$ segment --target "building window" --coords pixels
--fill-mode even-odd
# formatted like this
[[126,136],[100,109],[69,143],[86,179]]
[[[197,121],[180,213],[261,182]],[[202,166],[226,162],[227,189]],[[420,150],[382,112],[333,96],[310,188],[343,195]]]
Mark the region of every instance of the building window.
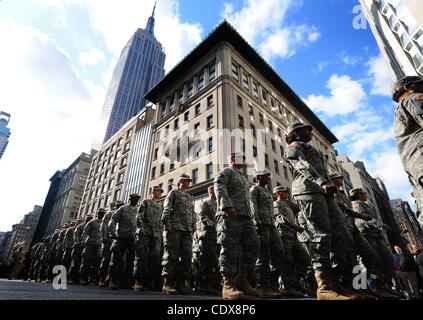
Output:
[[262,113],[259,113],[259,119],[260,123],[264,124],[264,117]]
[[111,148],[111,152],[114,152],[116,148],[116,144],[113,144]]
[[121,155],[121,150],[119,150],[116,152],[115,159],[118,159]]
[[160,166],[160,175],[163,175],[165,170],[165,164],[162,163]]
[[239,119],[239,128],[245,129],[244,128],[244,118],[243,117],[239,115],[238,117]]
[[121,137],[118,141],[118,146],[120,146],[122,144],[123,140]]
[[269,129],[272,133],[273,131],[273,122],[272,124],[271,120],[268,120]]
[[121,172],[118,176],[117,181],[117,183],[123,183],[124,173],[125,172]]
[[246,147],[246,143],[245,139],[242,139],[241,142],[242,152],[245,153]]
[[130,142],[129,142],[125,144],[124,151],[125,152],[129,151],[130,147]]
[[126,135],[126,137],[127,139],[131,137],[133,132],[133,130],[132,129],[128,130],[128,131]]
[[253,107],[252,105],[249,105],[249,114],[253,116],[254,116],[254,112]]
[[154,156],[153,160],[156,160],[158,157],[158,150],[160,149],[156,148],[154,152]]
[[289,180],[288,171],[287,167],[285,166],[283,166],[284,174],[285,179]]
[[184,117],[184,121],[187,122],[189,121],[189,111],[187,111],[186,113],[185,111]]
[[178,94],[178,105],[182,104],[183,102],[183,91],[185,90],[181,89]]
[[101,190],[102,193],[106,191],[107,185],[108,184],[103,184]]
[[198,169],[194,169],[192,172],[192,184],[195,185],[198,183]]
[[258,97],[258,84],[254,81],[252,81],[252,86],[253,94],[257,99]]
[[277,128],[277,132],[279,137],[282,138],[282,136],[280,128]]
[[206,176],[207,180],[212,179],[213,177],[213,165],[214,164],[210,163],[206,165]]
[[210,108],[212,107],[214,103],[213,100],[213,95],[209,95],[211,96],[208,96],[207,101],[207,107]]
[[207,129],[210,129],[213,125],[213,115],[211,115],[207,117]]
[[257,147],[253,146],[253,157],[257,157]]
[[122,158],[120,166],[122,167],[126,165],[127,163],[127,157],[123,157],[125,158]]
[[266,104],[267,104],[267,93],[265,89],[263,87],[262,89],[262,95],[263,103]]
[[109,190],[114,187],[114,179],[111,179],[109,182],[108,188]]
[[265,154],[265,165],[268,169],[269,167],[269,158],[267,154]]
[[237,106],[241,108],[243,108],[243,104],[242,97],[238,95],[237,96]]
[[199,122],[195,124],[194,127],[194,136],[198,135],[199,133],[200,122]]
[[119,189],[115,191],[114,199],[115,203],[117,200],[120,200],[121,193],[121,189]]
[[151,174],[151,178],[154,179],[156,174],[156,167],[153,167],[152,170]]
[[284,147],[282,146],[280,146],[280,152],[282,157],[284,157],[285,156]]
[[271,139],[271,142],[272,150],[276,152],[276,144],[274,139]]
[[252,131],[253,137],[256,137],[256,127],[255,126],[251,124],[250,127],[251,125],[251,129]]
[[198,103],[195,107],[195,116],[198,116],[200,114],[201,110],[201,105],[199,104]]
[[164,132],[166,137],[169,133],[170,131],[170,125],[168,125],[165,127],[165,131]]
[[167,105],[163,104],[161,106],[161,114],[160,112],[161,118],[165,117],[166,111],[166,106]]
[[169,111],[170,113],[174,111],[175,109],[174,100],[174,96],[170,97],[172,98],[169,98],[170,103],[169,107]]
[[193,94],[193,81],[191,81],[188,85],[188,92],[187,94],[189,99]]
[[248,75],[243,72],[242,75],[243,83],[243,87],[248,90],[249,90],[249,82]]
[[169,179],[168,182],[168,190],[167,191],[168,193],[172,190],[173,186],[173,179]]
[[209,66],[209,81],[210,83],[214,81],[216,77],[215,61],[214,63],[213,61],[213,64]]
[[232,73],[233,79],[234,77],[237,81],[239,79],[238,70],[238,66],[234,63],[232,61]]
[[213,151],[213,139],[211,136],[208,140],[208,151],[209,153]]
[[179,119],[178,118],[174,120],[174,130],[177,130],[179,127]]
[[113,167],[112,165],[111,174],[114,174],[116,171],[116,165],[114,165]]
[[200,75],[199,73],[198,80],[198,91],[201,91],[204,87],[205,86],[204,79],[204,75],[203,71]]
[[278,175],[279,173],[279,165],[277,160],[274,160],[274,163],[275,171]]
[[169,169],[170,171],[174,170],[175,166],[174,162],[171,162],[170,165]]

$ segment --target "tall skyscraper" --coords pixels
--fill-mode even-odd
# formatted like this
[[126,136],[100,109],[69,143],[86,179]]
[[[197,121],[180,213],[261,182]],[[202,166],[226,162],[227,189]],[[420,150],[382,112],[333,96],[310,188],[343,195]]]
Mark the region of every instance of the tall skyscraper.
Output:
[[10,114],[6,113],[7,112],[0,111],[0,159],[1,159],[4,153],[8,143],[10,135],[10,130],[7,126],[9,122],[10,118]]
[[119,59],[113,73],[105,100],[101,116],[98,134],[94,142],[93,148],[99,150],[102,144],[111,138],[127,121],[133,117],[145,106],[146,102],[144,96],[164,75],[165,54],[161,44],[154,36],[154,27],[155,21],[154,17],[155,5],[152,14],[149,18],[145,29],[139,28],[130,39],[122,51]]
[[423,19],[423,10],[417,11],[414,10],[414,1],[396,0],[360,0],[364,12],[380,49],[389,66],[394,79],[399,79],[406,75],[416,75],[423,76],[423,30],[421,22]]

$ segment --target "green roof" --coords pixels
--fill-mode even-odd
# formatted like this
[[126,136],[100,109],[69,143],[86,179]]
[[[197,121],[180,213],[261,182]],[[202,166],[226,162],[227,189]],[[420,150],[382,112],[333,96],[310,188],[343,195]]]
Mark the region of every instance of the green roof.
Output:
[[280,91],[296,110],[307,119],[312,126],[322,134],[332,144],[339,141],[336,137],[304,102],[281,78],[275,71],[247,42],[225,19],[198,45],[190,52],[171,70],[166,74],[164,78],[153,87],[145,96],[146,99],[157,104],[159,96],[177,81],[186,74],[186,70],[189,70],[194,64],[205,56],[216,46],[224,41],[229,42],[255,69],[259,73],[273,85],[276,89]]

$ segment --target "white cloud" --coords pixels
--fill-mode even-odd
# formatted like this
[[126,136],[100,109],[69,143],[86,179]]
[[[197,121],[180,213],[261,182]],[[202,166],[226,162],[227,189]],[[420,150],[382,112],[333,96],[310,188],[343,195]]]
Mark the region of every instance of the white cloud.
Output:
[[348,54],[344,51],[341,51],[341,52],[337,54],[338,60],[339,58],[341,62],[347,65],[354,66],[361,62],[362,60],[362,58],[357,56],[353,56]]
[[379,56],[371,58],[368,63],[369,68],[368,73],[371,79],[371,94],[376,95],[391,96],[391,88],[393,81],[389,68],[381,54]]
[[56,170],[66,168],[82,151],[88,151],[94,134],[92,125],[97,119],[104,94],[104,88],[95,86],[89,81],[81,77],[67,54],[54,40],[44,33],[32,27],[6,21],[0,24],[0,40],[4,45],[0,53],[0,85],[2,92],[0,99],[1,110],[11,113],[10,127],[11,131],[10,142],[0,163],[0,174],[1,178],[0,191],[3,201],[0,202],[0,230],[7,230],[36,204],[42,205],[49,186],[49,179]]
[[95,48],[90,48],[92,49],[88,52],[81,52],[79,55],[79,60],[81,64],[86,65],[94,65],[105,60],[105,57],[103,53],[97,49]]
[[326,85],[330,92],[330,96],[318,95],[310,95],[305,99],[305,103],[316,112],[321,112],[332,117],[338,115],[346,115],[362,108],[366,99],[366,94],[360,82],[353,80],[349,76],[345,75],[340,76],[335,74],[331,76]]
[[266,1],[252,0],[244,0],[242,8],[236,11],[232,3],[225,3],[222,16],[228,20],[249,43],[259,48],[262,55],[268,61],[274,58],[288,58],[294,55],[299,48],[308,46],[309,44],[317,41],[321,35],[317,27],[304,24],[295,26],[290,26],[284,25],[285,17],[289,9],[296,5],[302,5],[297,2],[290,0],[270,0]]

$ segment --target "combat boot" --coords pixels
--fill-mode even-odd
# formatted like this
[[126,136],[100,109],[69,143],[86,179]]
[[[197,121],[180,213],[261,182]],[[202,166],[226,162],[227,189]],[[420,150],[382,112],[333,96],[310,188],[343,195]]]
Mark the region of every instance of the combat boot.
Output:
[[174,295],[179,293],[175,287],[174,281],[165,278],[164,280],[163,289],[162,287],[162,292],[167,295]]
[[398,296],[390,293],[382,283],[378,280],[374,282],[375,289],[374,292],[381,300],[400,300],[402,299]]
[[136,282],[135,280],[135,285],[133,286],[133,290],[136,291],[140,291],[144,290],[144,287],[141,282],[137,280]]
[[100,280],[98,286],[101,288],[105,288],[105,283],[104,282]]
[[188,285],[187,285],[185,280],[179,279],[177,281],[177,285],[176,287],[178,292],[183,295],[191,295],[193,292],[192,288]]
[[223,299],[234,300],[239,300],[243,298],[244,296],[243,292],[240,291],[235,288],[233,282],[227,278],[225,276],[223,279],[222,297]]
[[220,295],[220,292],[214,288],[211,281],[209,280],[203,280],[202,282],[201,280],[200,291],[203,292],[204,294],[213,295]]
[[271,289],[270,285],[267,283],[263,283],[265,284],[260,284],[259,295],[259,297],[264,298],[269,298],[273,299],[282,297],[280,292],[277,292]]
[[292,286],[288,286],[283,285],[285,286],[281,289],[281,295],[286,297],[297,298],[303,298],[304,296],[304,294],[303,293]]
[[334,288],[330,278],[330,275],[326,273],[320,272],[316,272],[315,275],[318,287],[317,290],[317,299],[320,300],[352,300],[352,298],[346,295],[344,295]]
[[119,289],[119,285],[115,282],[113,278],[110,278],[109,283],[109,288],[112,290],[117,290]]
[[107,287],[109,286],[110,282],[110,278],[111,277],[107,276],[104,282],[104,286]]
[[81,280],[80,283],[80,285],[85,286],[89,283],[88,282],[84,280]]
[[234,282],[235,286],[246,295],[258,297],[259,295],[258,290],[250,285],[250,284],[245,276],[241,274],[237,276]]

